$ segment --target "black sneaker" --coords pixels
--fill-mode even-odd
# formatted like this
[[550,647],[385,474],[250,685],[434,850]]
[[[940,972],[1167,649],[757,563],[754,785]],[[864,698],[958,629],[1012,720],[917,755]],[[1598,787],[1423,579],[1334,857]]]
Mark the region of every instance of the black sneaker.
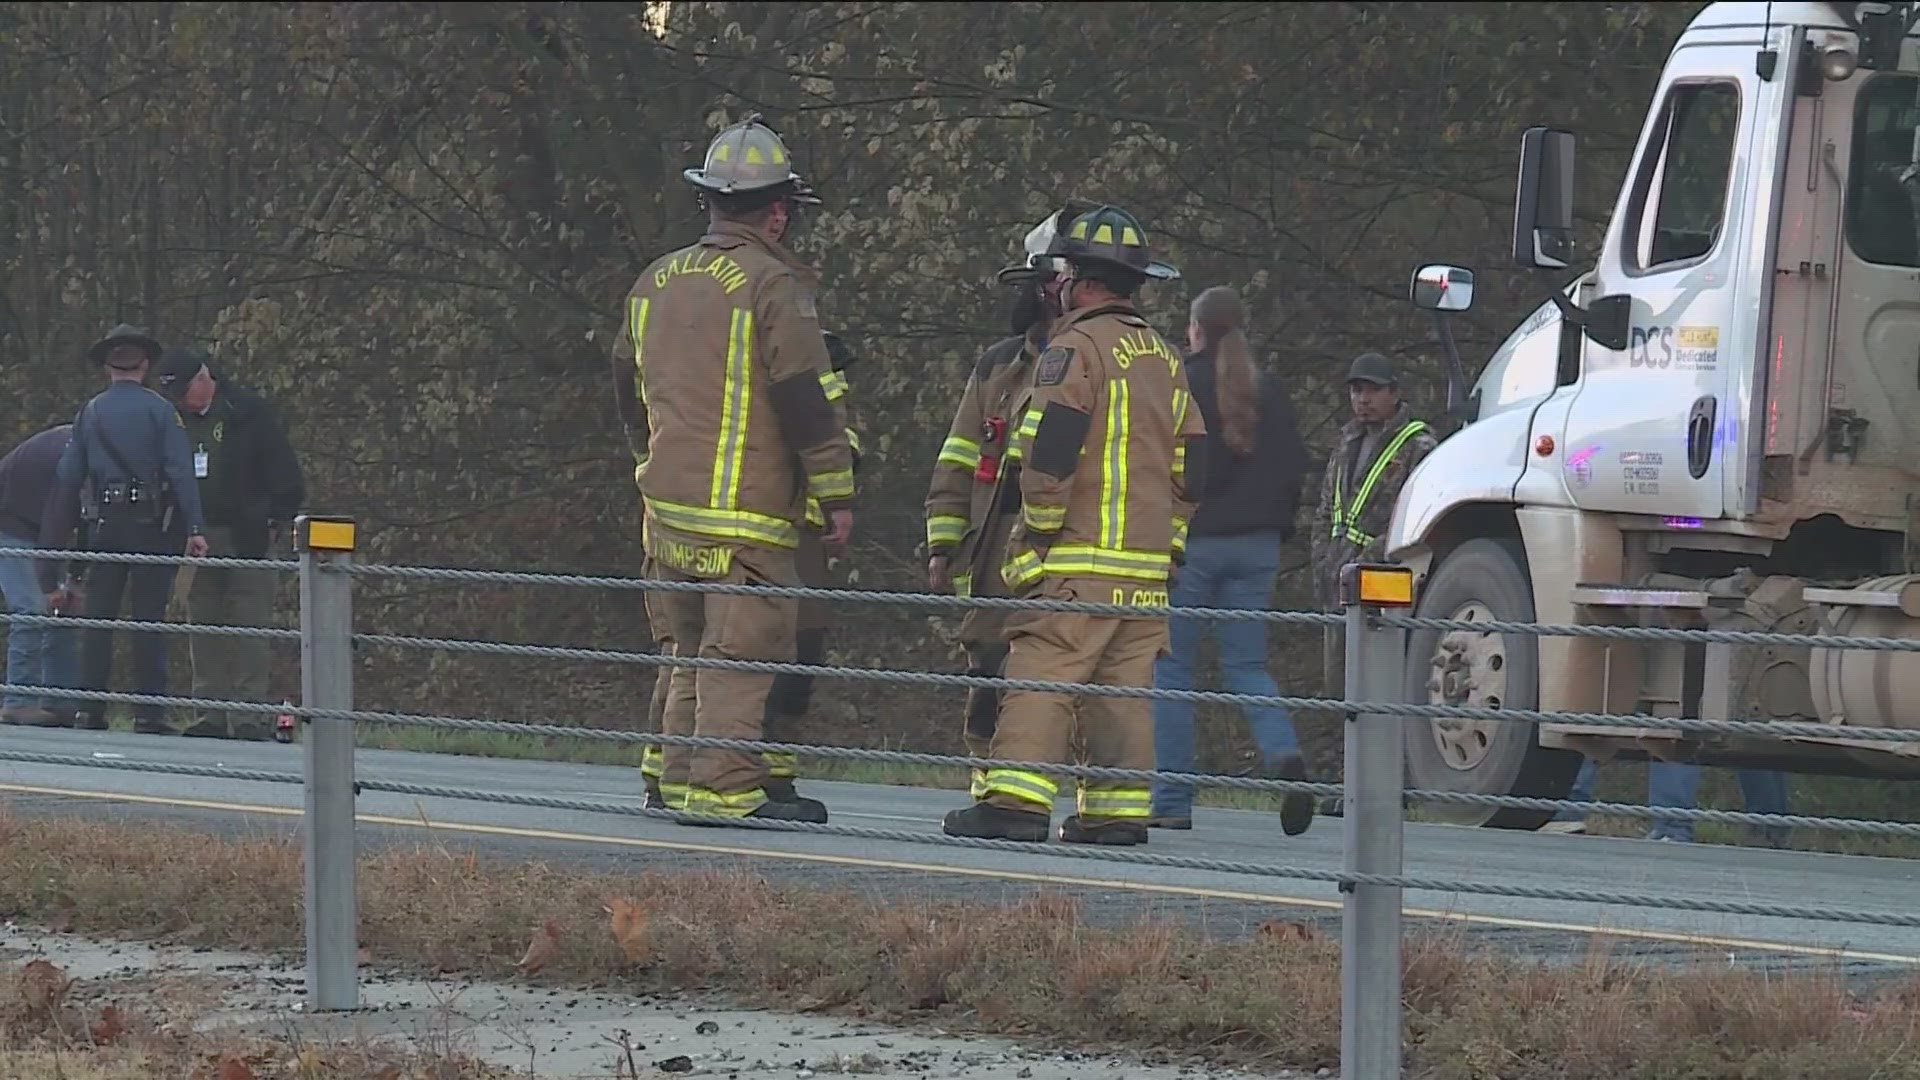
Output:
[[1077,814],[1064,818],[1059,830],[1060,839],[1065,843],[1113,846],[1132,846],[1149,842],[1148,827],[1144,821],[1116,820],[1089,822]]
[[[1297,836],[1307,831],[1311,824],[1315,813],[1315,799],[1310,793],[1290,790],[1281,797],[1280,819],[1284,835]],[[1307,776],[1304,760],[1297,754],[1287,754],[1278,759],[1268,771],[1271,779],[1305,781]]]
[[948,836],[1044,843],[1048,838],[1050,815],[1011,809],[984,802],[977,802],[970,806],[949,812],[943,819],[942,830]]
[[1193,829],[1193,818],[1189,815],[1156,815],[1149,818],[1147,823],[1149,828],[1153,828],[1182,831],[1189,831]]
[[[174,728],[163,720],[156,717],[140,717],[135,720],[133,728],[136,733],[163,735],[173,735],[177,734]],[[94,726],[99,730],[104,730],[107,726],[104,717],[99,717],[97,724],[83,724],[83,726]]]

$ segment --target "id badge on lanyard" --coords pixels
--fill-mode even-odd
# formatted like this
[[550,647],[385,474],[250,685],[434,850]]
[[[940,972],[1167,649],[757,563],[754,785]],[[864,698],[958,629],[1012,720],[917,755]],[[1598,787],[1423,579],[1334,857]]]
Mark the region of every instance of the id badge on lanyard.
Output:
[[196,449],[193,458],[193,472],[196,479],[206,479],[209,475],[209,454],[204,444],[200,444]]

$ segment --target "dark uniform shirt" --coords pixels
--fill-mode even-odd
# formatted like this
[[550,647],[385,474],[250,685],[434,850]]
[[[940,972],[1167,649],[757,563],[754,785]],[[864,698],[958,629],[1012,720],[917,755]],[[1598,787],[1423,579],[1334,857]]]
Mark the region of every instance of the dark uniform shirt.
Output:
[[[78,523],[80,494],[84,483],[97,495],[105,486],[137,479],[153,497],[159,497],[162,478],[170,486],[177,513],[176,524],[184,523],[186,536],[204,534],[205,523],[192,454],[182,421],[173,405],[158,394],[134,382],[120,380],[89,401],[76,419],[74,437],[60,459],[40,539],[42,547],[59,548],[68,544]],[[108,449],[108,438],[119,455]],[[50,573],[53,567],[43,563],[43,569]]]

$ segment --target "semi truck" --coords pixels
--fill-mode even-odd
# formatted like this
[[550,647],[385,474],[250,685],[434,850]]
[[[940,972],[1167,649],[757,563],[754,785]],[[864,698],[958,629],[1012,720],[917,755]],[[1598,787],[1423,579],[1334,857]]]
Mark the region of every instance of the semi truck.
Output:
[[[1541,303],[1491,354],[1470,386],[1447,319],[1473,305],[1472,268],[1434,263],[1413,270],[1409,300],[1436,319],[1449,377],[1444,439],[1412,472],[1395,504],[1384,555],[1414,573],[1417,615],[1442,620],[1738,630],[1806,635],[1920,638],[1920,30],[1920,3],[1717,2],[1700,10],[1670,50],[1596,254],[1575,250],[1576,133],[1545,126],[1522,136],[1511,254],[1518,267],[1554,276]],[[1645,759],[1874,778],[1920,778],[1920,742],[1718,734],[1604,722],[1610,716],[1814,722],[1850,728],[1920,728],[1920,655],[1911,652],[1456,630],[1409,630],[1401,702],[1589,714],[1560,723],[1419,719],[1405,725],[1407,783],[1429,789],[1564,800],[1585,757]],[[1446,820],[1483,827],[1536,830],[1553,816],[1545,809],[1443,807]]]

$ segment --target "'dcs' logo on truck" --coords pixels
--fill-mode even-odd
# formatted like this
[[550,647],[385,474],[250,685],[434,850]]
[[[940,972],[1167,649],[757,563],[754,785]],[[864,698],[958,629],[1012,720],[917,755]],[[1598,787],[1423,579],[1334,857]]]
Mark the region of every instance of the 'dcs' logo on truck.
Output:
[[1683,325],[1679,326],[1636,326],[1631,328],[1628,354],[1629,368],[1674,369],[1689,371],[1711,370],[1716,366],[1719,337],[1719,327]]

